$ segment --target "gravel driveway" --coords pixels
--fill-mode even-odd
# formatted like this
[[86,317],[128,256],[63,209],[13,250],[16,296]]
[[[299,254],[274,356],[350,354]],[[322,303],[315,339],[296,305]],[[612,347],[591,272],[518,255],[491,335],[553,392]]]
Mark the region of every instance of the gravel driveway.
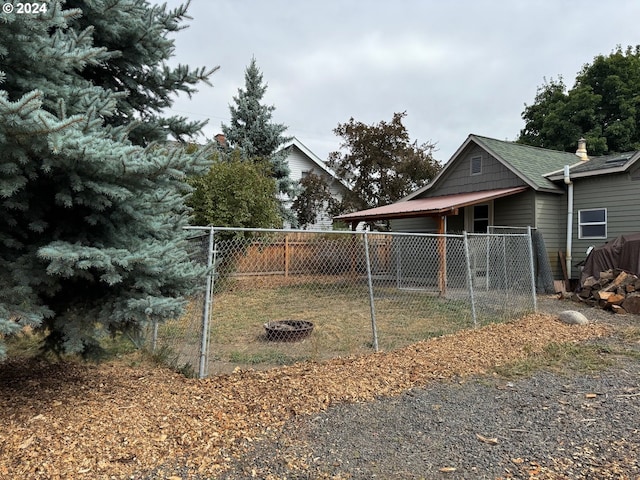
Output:
[[[425,388],[411,390],[397,397],[383,398],[367,403],[337,405],[320,414],[307,417],[297,417],[273,439],[254,443],[222,478],[305,479],[329,478],[340,479],[429,479],[433,478],[470,479],[639,479],[640,473],[640,356],[621,356],[613,366],[591,374],[575,373],[556,374],[540,371],[529,377],[512,380],[496,376],[483,376],[432,383]],[[600,322],[624,322],[640,326],[637,316],[618,317],[607,312],[586,308],[550,297],[539,300],[539,312],[555,312],[570,309],[583,311],[590,320]],[[636,339],[631,342],[622,338],[609,338],[606,342],[623,344],[626,349],[640,350]]]

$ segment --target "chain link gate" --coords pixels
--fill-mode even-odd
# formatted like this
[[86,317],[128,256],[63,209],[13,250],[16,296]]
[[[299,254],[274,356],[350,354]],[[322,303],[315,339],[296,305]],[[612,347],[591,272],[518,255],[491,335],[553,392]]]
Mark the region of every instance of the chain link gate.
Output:
[[303,361],[317,361],[403,347],[421,340],[492,322],[506,321],[536,310],[535,283],[530,232],[523,234],[474,234],[450,235],[333,231],[312,231],[191,227],[195,258],[210,266],[203,294],[193,299],[188,310],[182,318],[158,326],[155,343],[175,351],[179,362],[190,363],[200,377],[247,368],[261,369]]

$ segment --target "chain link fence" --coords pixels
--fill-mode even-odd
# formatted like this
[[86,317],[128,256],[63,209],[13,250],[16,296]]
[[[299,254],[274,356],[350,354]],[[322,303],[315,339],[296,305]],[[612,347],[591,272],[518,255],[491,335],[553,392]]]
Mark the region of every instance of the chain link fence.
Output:
[[[207,375],[206,355],[209,340],[208,329],[210,320],[211,290],[213,277],[209,274],[203,281],[203,288],[196,294],[189,298],[185,310],[180,318],[160,323],[150,323],[143,332],[144,337],[142,344],[163,362],[190,377],[197,376],[203,378]],[[213,230],[207,229],[189,229],[189,235],[187,241],[187,250],[191,259],[201,265],[212,265],[211,258]]]
[[531,233],[444,235],[333,231],[323,232],[213,228],[192,228],[192,243],[196,257],[211,267],[202,297],[194,298],[184,316],[156,327],[154,346],[172,350],[178,363],[190,363],[200,376],[230,372],[237,368],[265,368],[309,360],[319,361],[335,357],[395,349],[425,339],[492,322],[506,321],[536,310],[535,280]]
[[490,234],[530,234],[532,243],[534,267],[536,275],[536,292],[542,294],[552,294],[556,292],[554,282],[554,278],[544,238],[540,231],[535,228],[529,227],[495,226],[488,226],[487,231]]

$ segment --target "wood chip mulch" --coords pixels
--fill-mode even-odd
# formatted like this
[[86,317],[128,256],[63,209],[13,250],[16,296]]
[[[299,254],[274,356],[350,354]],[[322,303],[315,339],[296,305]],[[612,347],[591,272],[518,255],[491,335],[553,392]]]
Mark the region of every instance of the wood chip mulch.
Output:
[[176,473],[165,478],[180,478],[177,470],[213,476],[224,469],[233,456],[239,454],[242,445],[270,435],[294,415],[315,413],[339,402],[365,402],[381,396],[391,396],[436,380],[484,373],[497,365],[511,362],[541,350],[550,343],[581,341],[609,334],[607,326],[600,324],[569,326],[548,315],[534,314],[512,323],[491,325],[421,342],[396,351],[334,360],[322,363],[306,363],[265,371],[240,371],[203,380],[188,379],[169,370],[150,365],[132,366],[122,362],[96,365],[76,362],[49,363],[9,360],[0,366],[0,478],[105,479],[136,478],[160,465],[176,464]]

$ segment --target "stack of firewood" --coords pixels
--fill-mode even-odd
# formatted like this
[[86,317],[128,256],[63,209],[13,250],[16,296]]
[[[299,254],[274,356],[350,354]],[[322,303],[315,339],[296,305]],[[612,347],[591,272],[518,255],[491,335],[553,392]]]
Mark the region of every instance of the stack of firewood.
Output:
[[590,305],[622,314],[628,313],[633,314],[640,314],[640,279],[637,275],[616,269],[611,269],[600,273],[599,279],[591,276],[584,281],[582,286],[574,297],[575,301],[580,301]]

